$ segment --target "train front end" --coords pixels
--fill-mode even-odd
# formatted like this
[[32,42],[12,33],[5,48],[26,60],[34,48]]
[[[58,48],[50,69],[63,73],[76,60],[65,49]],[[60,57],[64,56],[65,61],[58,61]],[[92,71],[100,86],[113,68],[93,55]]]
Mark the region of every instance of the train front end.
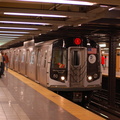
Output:
[[85,46],[81,46],[69,47],[68,50],[68,78],[70,82],[70,87],[78,88],[82,89],[82,88],[86,90],[87,88],[90,89],[99,89],[97,88],[101,87],[101,74],[100,59],[100,55],[99,46],[96,44],[89,41],[89,43],[87,43],[87,41]]
[[67,39],[56,41],[55,41],[53,45],[51,65],[50,72],[50,77],[52,80],[52,82],[50,82],[51,86],[51,88],[65,90],[81,90],[83,91],[89,89],[87,90],[97,89],[101,87],[101,74],[100,59],[100,55],[99,46],[93,41],[85,39],[75,38],[67,38]]
[[56,41],[53,43],[52,56],[51,62],[50,75],[51,81],[49,85],[51,84],[50,89],[53,89],[51,90],[56,91],[61,95],[75,102],[79,102],[85,104],[89,101],[94,90],[97,90],[101,88],[101,76],[100,53],[99,46],[93,41],[87,39],[73,38],[68,38],[62,40]]

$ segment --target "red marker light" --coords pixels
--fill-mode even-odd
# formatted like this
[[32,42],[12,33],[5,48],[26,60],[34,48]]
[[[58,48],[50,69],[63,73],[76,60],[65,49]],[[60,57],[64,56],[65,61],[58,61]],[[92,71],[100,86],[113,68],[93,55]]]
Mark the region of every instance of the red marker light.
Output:
[[82,41],[80,38],[76,38],[75,37],[74,42],[76,45],[80,45]]

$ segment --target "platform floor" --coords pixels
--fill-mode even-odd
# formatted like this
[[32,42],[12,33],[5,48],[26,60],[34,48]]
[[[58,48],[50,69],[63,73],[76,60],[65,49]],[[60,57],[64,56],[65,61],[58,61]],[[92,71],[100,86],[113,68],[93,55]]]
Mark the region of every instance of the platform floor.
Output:
[[8,71],[10,72],[5,71],[5,75],[0,79],[0,120],[105,120],[105,119],[81,107],[69,101],[47,89],[17,73],[11,70]]
[[[102,69],[102,73],[103,75],[107,75],[108,77],[108,69],[110,68],[104,68],[106,69]],[[116,77],[119,78],[120,78],[120,72],[117,72],[116,70]]]

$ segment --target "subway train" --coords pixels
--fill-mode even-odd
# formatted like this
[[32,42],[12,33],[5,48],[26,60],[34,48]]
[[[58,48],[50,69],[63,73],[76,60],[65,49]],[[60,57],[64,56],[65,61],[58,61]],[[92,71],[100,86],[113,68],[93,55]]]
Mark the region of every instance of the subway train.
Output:
[[67,93],[67,96],[70,95],[70,99],[73,99],[73,101],[80,101],[80,102],[85,98],[89,96],[90,92],[101,88],[101,84],[102,80],[101,75],[100,54],[100,48],[98,44],[92,40],[89,39],[84,37],[84,38],[77,37],[75,38],[71,37],[69,38],[65,38],[57,39],[41,42],[36,43],[35,44],[34,39],[29,41],[24,42],[23,46],[22,46],[15,48],[11,48],[3,51],[3,52],[7,52],[10,61],[9,64],[9,68],[25,76],[51,90],[54,91],[61,93],[62,92],[63,94]]

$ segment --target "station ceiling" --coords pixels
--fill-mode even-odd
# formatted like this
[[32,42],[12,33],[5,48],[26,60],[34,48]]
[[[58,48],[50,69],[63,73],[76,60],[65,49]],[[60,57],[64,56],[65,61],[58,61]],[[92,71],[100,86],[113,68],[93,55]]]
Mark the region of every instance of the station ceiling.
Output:
[[11,47],[18,46],[24,42],[25,41],[30,40],[34,38],[36,42],[48,40],[57,38],[68,37],[85,36],[94,40],[98,42],[109,42],[110,37],[112,36],[116,36],[116,40],[119,41],[120,39],[120,0],[81,0],[88,3],[82,3],[82,5],[81,6],[80,0],[0,0],[0,49],[10,48]]

